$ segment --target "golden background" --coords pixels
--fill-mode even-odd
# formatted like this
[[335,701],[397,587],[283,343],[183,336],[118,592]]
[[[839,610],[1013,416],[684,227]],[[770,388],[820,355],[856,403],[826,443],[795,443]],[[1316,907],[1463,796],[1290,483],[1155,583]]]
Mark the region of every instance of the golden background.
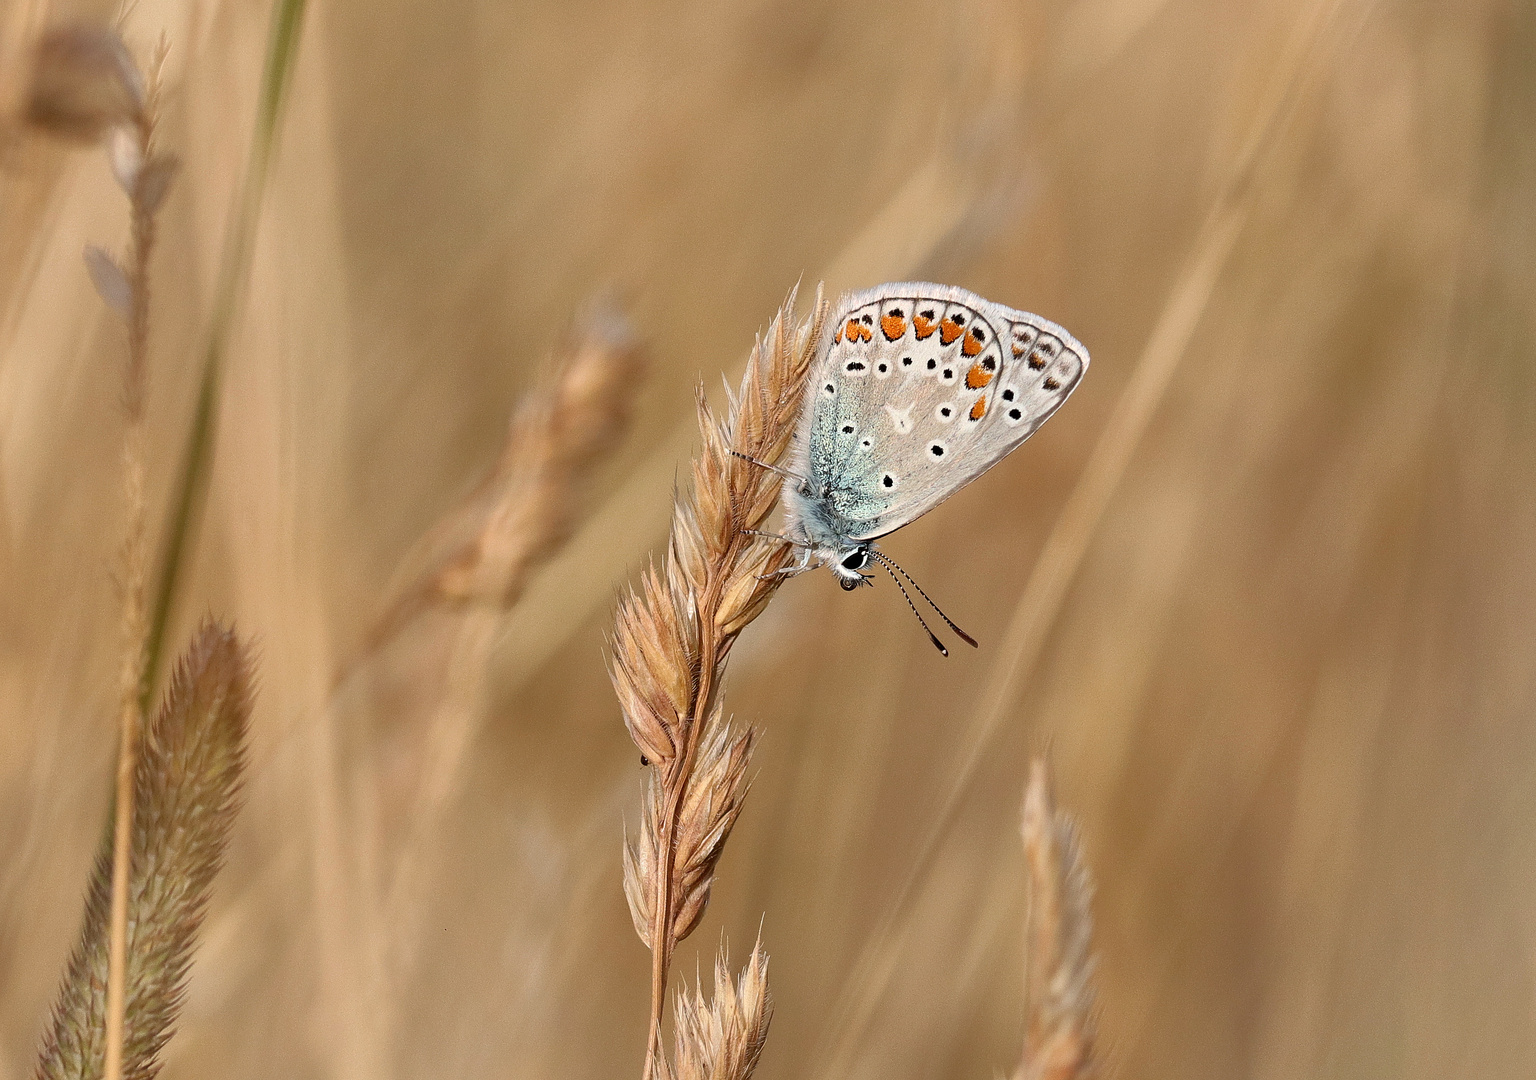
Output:
[[[761,926],[777,1005],[762,1078],[990,1077],[1019,1059],[1023,865],[1016,826],[1028,754],[1047,747],[1094,874],[1104,1071],[1140,1078],[1529,1077],[1536,1054],[1536,10],[1516,3],[1164,0],[657,3],[311,0],[228,339],[208,493],[170,631],[173,651],[205,612],[233,619],[260,657],[247,798],[216,893],[165,1077],[632,1077],[643,1055],[649,966],[620,892],[620,834],[638,818],[643,775],[607,682],[604,638],[616,592],[658,551],[694,435],[693,388],[701,378],[715,399],[795,281],[836,291],[910,278],[946,281],[1063,323],[1092,351],[1092,369],[1062,412],[1007,461],[884,545],[982,646],[938,657],[888,582],[845,596],[825,572],[792,580],[737,646],[725,703],[766,733],[704,925],[677,953],[680,982],[727,937],[738,964]],[[0,175],[0,1078],[26,1076],[77,922],[115,758],[120,326],[92,293],[80,248],[123,243],[127,214],[100,152],[25,144]],[[496,460],[509,415],[572,320],[605,290],[619,297],[650,357],[629,439],[596,476],[580,530],[493,629],[488,663],[464,674],[465,629],[446,616],[424,619],[333,699],[329,672],[356,646],[405,552]],[[151,381],[151,522],[160,522],[186,434],[257,109],[271,10],[240,0],[140,0],[124,32],[141,57],[163,29],[171,45],[163,142],[185,165],[160,218]],[[474,736],[441,815],[424,828],[405,812],[430,733],[455,711]],[[403,906],[382,901],[403,859],[416,859],[422,884]],[[40,9],[9,0],[1,27],[15,40]],[[961,792],[931,860],[918,857],[953,790]],[[53,3],[47,17],[111,13],[106,5]]]

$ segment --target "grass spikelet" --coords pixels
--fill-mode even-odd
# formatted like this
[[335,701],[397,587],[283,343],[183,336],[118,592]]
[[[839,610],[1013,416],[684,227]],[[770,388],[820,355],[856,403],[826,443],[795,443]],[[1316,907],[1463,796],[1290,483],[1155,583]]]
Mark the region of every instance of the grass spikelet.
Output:
[[[704,744],[699,748],[694,782],[689,786],[678,819],[674,873],[678,884],[678,914],[673,929],[673,944],[684,939],[695,929],[708,903],[716,866],[751,783],[746,773],[757,735],[751,726],[737,732],[721,720],[718,709],[710,719]],[[653,896],[645,883],[653,879],[655,850],[643,840],[656,834],[656,823],[665,811],[665,791],[653,773],[649,782],[639,844],[626,843],[624,858],[624,886],[638,934],[649,947],[654,919]]]
[[629,424],[636,381],[641,374],[641,353],[629,322],[615,309],[603,306],[588,316],[575,337],[561,348],[558,379],[552,388],[528,401],[516,416],[492,482],[498,493],[477,534],[438,574],[438,585],[444,599],[509,605],[520,595],[529,567],[569,537],[580,501],[572,496],[593,464],[614,448]]
[[[172,1033],[199,927],[237,809],[245,757],[244,740],[251,704],[251,671],[247,652],[232,632],[210,621],[199,629],[173,676],[158,715],[144,730],[136,771],[129,888],[123,1075],[131,1080],[148,1080],[159,1071],[158,1054]],[[68,966],[35,1074],[41,1080],[102,1076],[105,1055],[106,1001],[113,853],[110,827],[88,887],[84,926]]]
[[691,994],[685,990],[676,998],[675,1060],[677,1080],[748,1080],[759,1061],[772,1017],[773,1004],[766,977],[767,958],[759,938],[738,979],[733,982],[724,948],[716,956],[713,999],[705,1000],[702,983]]
[[691,491],[677,494],[665,569],[650,568],[620,604],[615,621],[611,675],[627,727],[645,759],[654,766],[638,835],[625,849],[625,888],[637,930],[652,952],[652,1014],[644,1075],[666,1070],[659,1036],[673,946],[695,927],[706,906],[716,863],[742,803],[754,732],[733,733],[723,720],[718,696],[732,643],[772,597],[791,549],[749,533],[761,528],[778,501],[779,477],[753,461],[775,465],[788,448],[800,410],[804,385],[826,313],[819,290],[812,316],[796,330],[791,329],[795,294],[791,294],[751,353],[738,393],[731,395],[723,419],[698,395],[701,446],[693,464]]
[[1094,1074],[1093,973],[1091,903],[1092,884],[1071,818],[1055,809],[1048,766],[1042,758],[1032,760],[1022,816],[1022,834],[1027,864],[1029,896],[1026,924],[1026,1029],[1023,1056],[1014,1080],[1075,1080]]
[[95,143],[116,126],[140,124],[146,112],[146,88],[142,76],[118,33],[106,24],[68,23],[45,30],[33,49],[25,105],[26,121],[47,134],[86,143]]
[[[635,385],[644,372],[643,354],[629,321],[614,307],[600,304],[587,314],[555,352],[549,385],[527,397],[513,416],[499,460],[486,480],[424,539],[417,566],[367,634],[359,659],[377,650],[419,614],[435,606],[477,604],[506,609],[518,600],[533,569],[563,544],[580,518],[582,488],[592,469],[616,447],[630,426]],[[350,663],[339,670],[340,679],[352,668]]]

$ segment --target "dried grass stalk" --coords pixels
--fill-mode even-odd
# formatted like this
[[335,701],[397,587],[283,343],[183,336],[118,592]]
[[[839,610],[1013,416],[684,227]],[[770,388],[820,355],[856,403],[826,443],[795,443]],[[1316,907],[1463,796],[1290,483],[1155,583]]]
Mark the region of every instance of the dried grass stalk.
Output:
[[[611,453],[629,427],[636,386],[644,371],[643,352],[629,322],[618,309],[607,303],[596,305],[555,352],[549,384],[526,399],[513,417],[504,447],[494,469],[465,502],[424,537],[413,569],[368,633],[357,660],[372,654],[420,614],[434,606],[476,604],[505,608],[517,601],[533,569],[568,540],[582,508],[581,489],[597,463]],[[355,660],[340,667],[336,681],[344,680]]]
[[613,634],[612,679],[629,733],[653,769],[638,836],[625,844],[625,888],[638,934],[652,952],[652,1010],[645,1076],[666,1069],[660,1034],[672,948],[696,926],[707,904],[715,866],[745,794],[753,731],[733,732],[724,721],[718,697],[730,648],[743,628],[762,611],[781,580],[776,574],[792,557],[789,547],[749,534],[761,528],[777,503],[780,478],[754,461],[775,465],[788,449],[800,410],[805,383],[827,309],[819,289],[814,312],[797,331],[790,328],[796,294],[792,293],[750,356],[738,394],[731,396],[724,419],[717,418],[699,392],[698,407],[702,446],[694,462],[692,492],[678,494],[665,568],[651,567],[618,607]]
[[[199,630],[174,673],[158,716],[145,729],[136,769],[128,901],[127,998],[122,1075],[133,1080],[150,1080],[158,1071],[158,1054],[173,1031],[197,934],[237,808],[245,757],[244,740],[251,704],[251,671],[247,652],[231,631],[208,621]],[[39,1080],[93,1078],[103,1075],[113,852],[110,833],[97,858],[88,890],[84,926],[66,972],[36,1071]]]
[[1094,1073],[1093,962],[1091,951],[1091,877],[1081,857],[1076,828],[1069,816],[1055,809],[1048,766],[1043,758],[1033,759],[1023,808],[1022,833],[1028,870],[1029,898],[1026,920],[1026,1031],[1022,1059],[1014,1080],[1078,1080]]
[[88,247],[85,253],[87,268],[101,298],[128,323],[128,344],[123,376],[123,403],[126,421],[122,457],[126,528],[121,550],[123,607],[121,620],[120,717],[107,987],[105,1073],[107,1080],[120,1080],[124,1055],[129,858],[134,809],[137,746],[144,717],[148,622],[146,598],[146,473],[144,418],[149,350],[150,263],[156,235],[156,216],[178,166],[174,156],[156,154],[155,139],[162,68],[167,49],[163,38],[144,77],[115,29],[95,24],[67,24],[45,32],[34,49],[27,100],[28,121],[44,134],[107,144],[112,171],[130,201],[130,243],[126,267],[100,248]]
[[759,938],[737,981],[731,979],[728,958],[723,947],[716,956],[713,1000],[705,1000],[702,981],[691,996],[685,989],[675,1000],[675,1059],[677,1080],[748,1080],[758,1063],[772,1017],[773,1004],[766,977],[767,958]]
[[[644,353],[629,320],[609,302],[591,306],[554,350],[544,383],[518,406],[496,466],[469,497],[436,524],[402,562],[393,596],[355,653],[333,672],[334,704],[349,678],[419,616],[431,610],[452,610],[454,618],[440,620],[431,630],[445,636],[444,647],[423,649],[431,667],[414,669],[439,692],[402,728],[425,739],[411,754],[419,770],[386,797],[401,808],[406,825],[385,876],[382,902],[375,908],[371,894],[343,875],[341,823],[320,825],[326,838],[317,844],[317,871],[334,895],[354,895],[348,917],[360,930],[360,949],[378,951],[360,999],[376,1031],[389,1031],[398,994],[423,947],[425,896],[433,884],[429,872],[445,818],[461,788],[484,713],[484,682],[503,623],[504,610],[516,602],[535,569],[565,542],[584,508],[583,489],[596,468],[621,442],[629,427],[638,383],[644,373]],[[386,833],[375,807],[368,806],[360,819],[361,844],[375,850]],[[331,957],[339,973],[351,969],[351,957]],[[335,940],[355,931],[338,927]]]

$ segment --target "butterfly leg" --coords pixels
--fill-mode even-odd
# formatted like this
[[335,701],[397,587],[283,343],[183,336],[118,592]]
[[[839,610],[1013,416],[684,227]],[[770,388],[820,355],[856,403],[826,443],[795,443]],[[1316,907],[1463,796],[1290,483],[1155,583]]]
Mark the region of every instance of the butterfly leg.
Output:
[[765,581],[777,578],[786,578],[796,576],[814,568],[809,561],[809,551],[798,562],[778,569],[767,574],[758,575],[758,579]]
[[812,546],[783,535],[748,529],[742,529],[743,534],[758,536],[779,540],[786,544],[801,548],[801,555],[798,562],[763,575],[758,575],[759,580],[770,580],[777,577],[787,577],[794,576],[814,568],[811,563],[814,550]]
[[804,547],[805,545],[801,542],[784,535],[751,529],[743,529],[739,531],[745,535],[759,536],[771,539],[776,539],[790,545]]

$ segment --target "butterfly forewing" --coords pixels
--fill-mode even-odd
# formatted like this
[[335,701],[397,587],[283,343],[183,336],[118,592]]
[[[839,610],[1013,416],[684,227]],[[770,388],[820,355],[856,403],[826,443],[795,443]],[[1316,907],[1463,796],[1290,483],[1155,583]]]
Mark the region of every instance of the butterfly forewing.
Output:
[[922,283],[900,283],[846,296],[829,328],[795,446],[799,463],[817,491],[826,490],[831,509],[848,523],[850,539],[871,540],[909,523],[1000,460],[1041,425],[1073,390],[1087,364],[1087,352],[1059,326],[1029,314],[1005,308],[958,288]]

